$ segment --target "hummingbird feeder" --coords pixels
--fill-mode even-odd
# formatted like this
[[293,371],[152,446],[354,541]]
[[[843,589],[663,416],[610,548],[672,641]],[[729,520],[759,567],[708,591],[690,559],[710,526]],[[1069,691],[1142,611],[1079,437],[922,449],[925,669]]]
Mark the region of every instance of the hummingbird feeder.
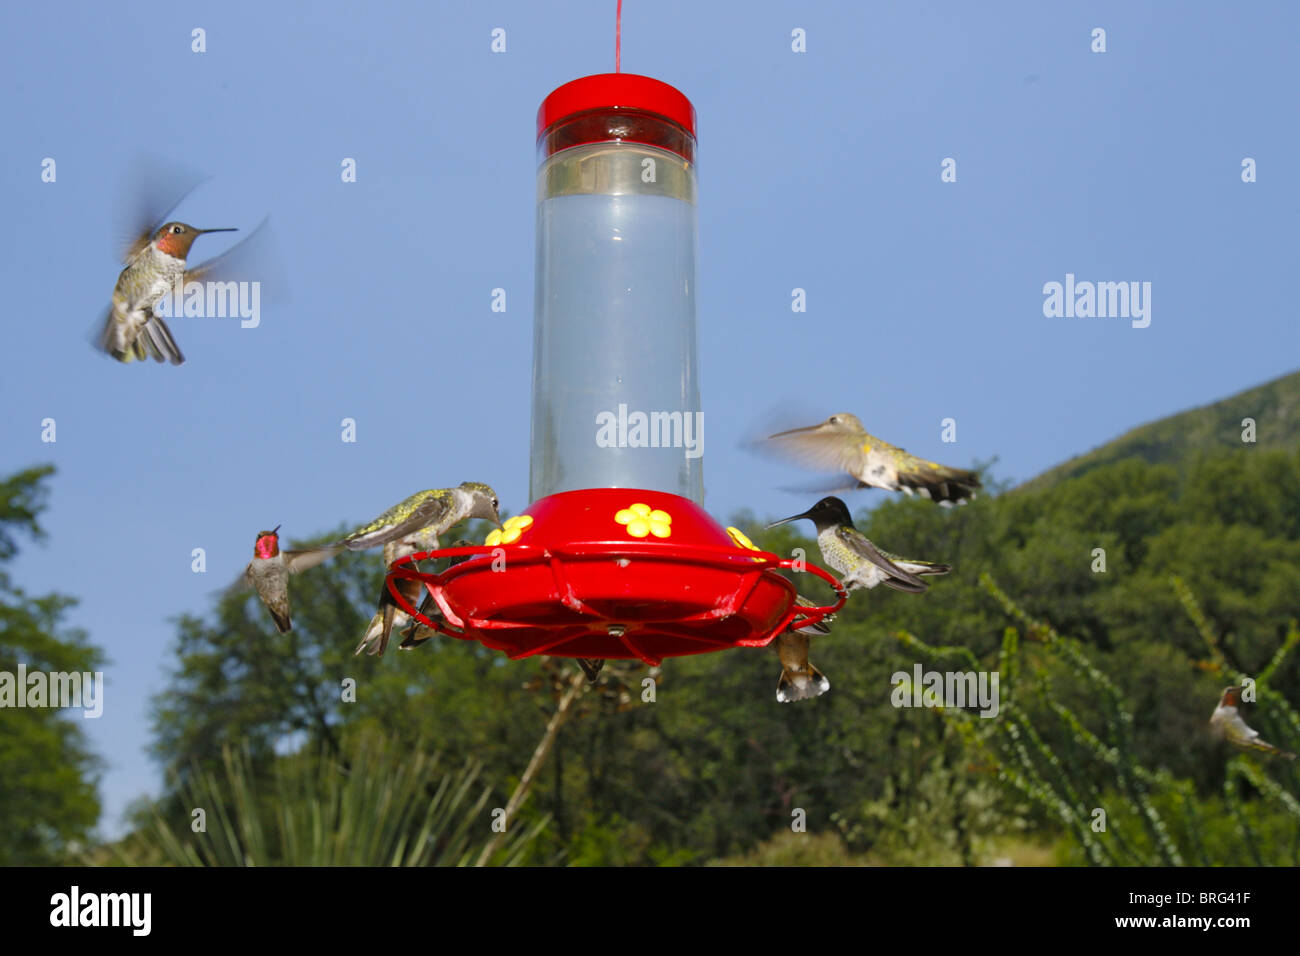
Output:
[[[755,547],[739,529],[724,528],[702,509],[703,424],[696,367],[695,288],[696,212],[696,127],[694,107],[678,89],[648,77],[617,72],[580,78],[553,90],[538,109],[537,246],[530,489],[531,505],[488,536],[483,545],[418,553],[392,563],[386,585],[403,610],[428,627],[521,657],[537,654],[591,658],[636,658],[654,666],[664,658],[767,643],[789,626],[809,625],[842,607],[846,597],[833,576],[817,566],[799,564],[837,589],[838,603],[827,607],[797,606],[795,587],[777,571],[796,563]],[[420,615],[396,586],[400,579],[420,581],[442,617]],[[419,571],[420,560],[470,555],[440,574]]]

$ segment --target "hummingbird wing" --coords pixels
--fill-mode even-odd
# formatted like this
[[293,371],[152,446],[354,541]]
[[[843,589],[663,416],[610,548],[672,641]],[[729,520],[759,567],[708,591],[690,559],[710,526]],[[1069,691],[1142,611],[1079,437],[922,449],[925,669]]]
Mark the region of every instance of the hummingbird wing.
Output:
[[[836,530],[835,534],[853,553],[885,571],[888,576],[885,583],[899,590],[924,591],[929,586],[918,577],[893,562],[868,539],[854,528],[842,526]],[[899,587],[900,583],[911,587]]]
[[134,163],[126,185],[119,197],[115,220],[123,225],[116,252],[128,263],[145,247],[171,211],[175,208],[207,178],[197,172],[170,165],[165,167],[146,157]]
[[271,227],[269,218],[264,218],[249,234],[219,255],[186,269],[185,282],[257,282],[260,305],[272,301],[282,302],[288,300],[287,283],[279,266],[279,259],[275,251],[274,231]]
[[100,324],[98,333],[92,333],[91,341],[99,350],[108,354],[119,361],[127,363],[146,356],[137,356],[135,348],[137,337],[127,321],[119,315],[115,306],[109,306]]
[[252,566],[251,562],[236,579],[236,580],[219,592],[223,598],[241,594],[250,590],[254,590],[255,586],[250,574],[250,570]]
[[772,448],[785,456],[807,467],[818,470],[845,472],[857,478],[866,465],[860,447],[865,440],[875,441],[864,432],[848,429],[811,428],[791,431],[771,436],[767,440]]
[[824,497],[830,495],[839,496],[844,493],[853,491],[863,488],[863,483],[854,478],[847,476],[841,476],[834,479],[806,483],[798,485],[780,486],[778,490],[803,497],[811,496]]
[[819,470],[844,472],[857,480],[857,487],[874,487],[920,493],[936,501],[959,501],[973,496],[980,486],[978,476],[972,471],[952,468],[911,455],[903,449],[855,427],[817,428],[798,430],[772,436],[769,440],[777,450],[807,467]]
[[399,540],[407,535],[431,526],[442,530],[441,525],[450,514],[453,499],[449,490],[419,492],[391,508],[369,523],[356,529],[343,539],[341,544],[350,550],[365,550]]
[[327,547],[297,550],[287,550],[282,552],[287,570],[291,573],[300,573],[315,567],[340,553],[343,549],[335,544]]

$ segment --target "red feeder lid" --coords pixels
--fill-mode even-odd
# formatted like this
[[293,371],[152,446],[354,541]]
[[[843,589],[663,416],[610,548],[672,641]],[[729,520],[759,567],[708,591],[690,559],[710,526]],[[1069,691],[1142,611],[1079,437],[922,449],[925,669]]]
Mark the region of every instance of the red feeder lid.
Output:
[[696,133],[695,110],[688,98],[674,87],[650,77],[625,73],[608,73],[583,77],[560,86],[543,101],[537,115],[537,133],[539,138],[554,124],[573,115],[598,110],[633,110],[659,115],[679,125],[693,137]]

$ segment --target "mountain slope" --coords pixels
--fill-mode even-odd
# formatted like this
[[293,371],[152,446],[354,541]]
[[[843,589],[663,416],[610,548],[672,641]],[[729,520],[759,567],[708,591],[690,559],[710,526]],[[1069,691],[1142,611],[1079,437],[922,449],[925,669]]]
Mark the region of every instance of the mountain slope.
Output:
[[1135,428],[1116,439],[1053,468],[1022,484],[1019,488],[1041,490],[1118,460],[1136,456],[1150,463],[1176,463],[1185,460],[1198,450],[1228,446],[1239,447],[1242,443],[1242,419],[1253,418],[1256,423],[1256,440],[1261,445],[1272,447],[1300,444],[1300,372],[1295,372],[1211,404],[1173,415]]

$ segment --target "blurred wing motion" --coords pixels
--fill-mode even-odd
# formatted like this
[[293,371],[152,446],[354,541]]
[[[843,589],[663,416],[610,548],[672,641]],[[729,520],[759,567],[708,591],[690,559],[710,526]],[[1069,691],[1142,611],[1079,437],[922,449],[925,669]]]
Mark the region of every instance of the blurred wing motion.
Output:
[[119,226],[113,254],[125,264],[146,246],[152,236],[174,210],[209,177],[190,169],[157,163],[152,157],[144,156],[134,161],[127,179],[114,204],[114,220]]
[[911,494],[915,492],[938,502],[961,502],[974,497],[981,484],[973,471],[949,467],[908,454],[905,450],[870,435],[856,416],[839,412],[820,424],[776,433],[766,440],[771,448],[804,466],[820,470],[842,472],[856,480],[858,487],[874,487]]
[[185,274],[185,282],[258,282],[259,302],[287,298],[287,288],[279,269],[274,234],[269,218],[264,218],[248,235],[219,255],[188,269]]
[[341,549],[332,545],[313,549],[291,550],[282,552],[284,556],[287,569],[291,574],[301,573],[315,567],[340,553]]

